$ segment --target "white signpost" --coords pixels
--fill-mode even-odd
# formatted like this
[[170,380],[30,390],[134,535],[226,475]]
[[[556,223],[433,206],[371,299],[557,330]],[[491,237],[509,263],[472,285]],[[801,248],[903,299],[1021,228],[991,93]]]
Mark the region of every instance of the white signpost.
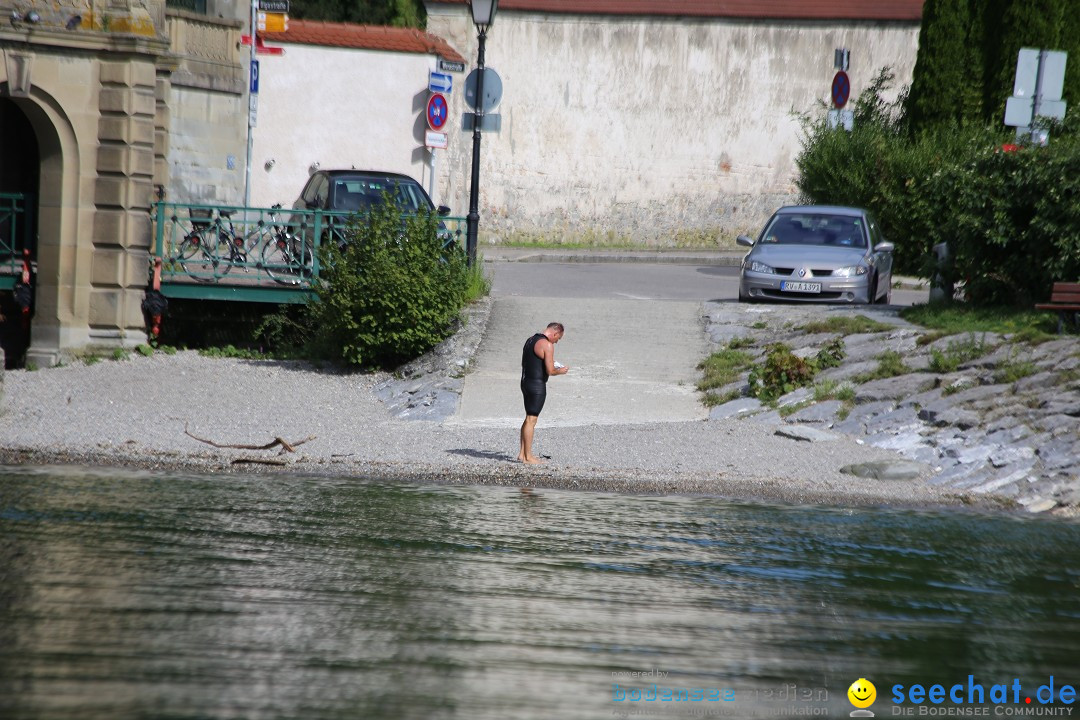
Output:
[[1044,127],[1039,127],[1037,118],[1064,120],[1066,104],[1062,98],[1067,52],[1027,48],[1019,50],[1013,95],[1006,102],[1004,124],[1017,128],[1017,140],[1028,136],[1035,145],[1047,145],[1050,132]]

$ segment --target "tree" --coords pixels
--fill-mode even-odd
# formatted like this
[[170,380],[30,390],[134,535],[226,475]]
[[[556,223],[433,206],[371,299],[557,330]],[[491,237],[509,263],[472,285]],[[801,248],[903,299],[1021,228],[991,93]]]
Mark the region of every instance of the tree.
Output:
[[299,19],[404,27],[424,28],[426,24],[426,11],[422,0],[290,0],[290,16]]
[[929,0],[924,4],[917,59],[913,74],[913,80],[905,110],[910,127],[916,132],[940,125],[962,125],[980,116],[982,68],[980,44],[973,41],[979,34],[982,14],[979,10],[981,3],[964,0]]
[[909,128],[916,133],[939,127],[1001,123],[1006,99],[1012,94],[1018,51],[1023,47],[1071,51],[1066,71],[1065,98],[1071,108],[1080,109],[1080,0],[925,0],[918,51],[911,88],[904,109]]

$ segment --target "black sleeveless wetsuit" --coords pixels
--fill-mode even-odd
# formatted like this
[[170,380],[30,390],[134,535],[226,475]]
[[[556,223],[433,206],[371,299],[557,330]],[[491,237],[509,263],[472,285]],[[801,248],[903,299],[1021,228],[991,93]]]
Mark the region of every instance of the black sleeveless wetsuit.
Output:
[[526,415],[538,416],[543,408],[546,398],[546,384],[548,377],[544,360],[536,355],[534,347],[537,341],[542,338],[547,339],[543,333],[536,333],[525,342],[522,353],[522,372],[520,385],[523,396]]

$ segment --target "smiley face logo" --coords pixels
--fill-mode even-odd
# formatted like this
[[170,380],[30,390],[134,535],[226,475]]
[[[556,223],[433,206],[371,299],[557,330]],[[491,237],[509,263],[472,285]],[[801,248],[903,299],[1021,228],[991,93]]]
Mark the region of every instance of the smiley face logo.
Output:
[[849,687],[847,694],[850,702],[857,708],[866,708],[873,704],[876,698],[876,689],[874,685],[864,678],[860,678]]

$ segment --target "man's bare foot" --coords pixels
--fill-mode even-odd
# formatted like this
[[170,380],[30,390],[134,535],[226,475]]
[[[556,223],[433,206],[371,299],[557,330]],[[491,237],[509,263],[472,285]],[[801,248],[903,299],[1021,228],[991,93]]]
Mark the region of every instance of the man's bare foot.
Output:
[[535,456],[523,457],[519,456],[518,460],[525,464],[541,464],[545,461]]

